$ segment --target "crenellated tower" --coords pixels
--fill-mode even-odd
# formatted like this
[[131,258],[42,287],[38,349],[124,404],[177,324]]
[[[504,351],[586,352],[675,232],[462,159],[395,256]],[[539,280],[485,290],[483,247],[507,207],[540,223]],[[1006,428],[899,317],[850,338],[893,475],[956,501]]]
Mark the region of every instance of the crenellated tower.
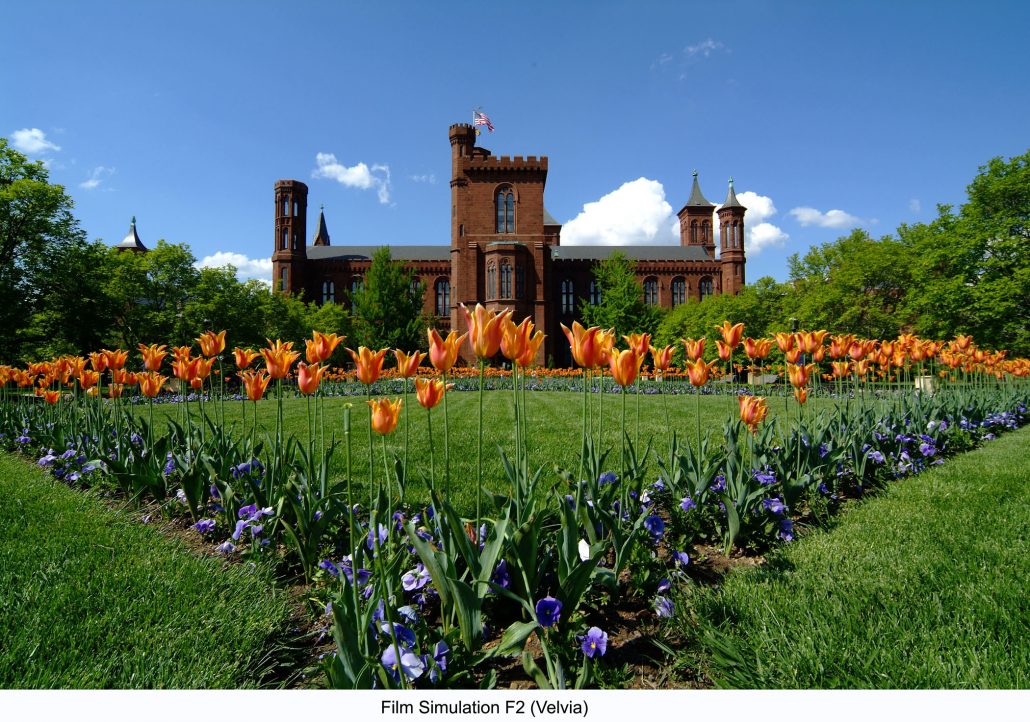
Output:
[[275,236],[273,257],[273,288],[279,291],[296,294],[303,292],[305,280],[304,273],[306,258],[306,220],[308,187],[302,182],[295,180],[278,180],[275,185]]
[[686,204],[677,214],[680,221],[681,246],[697,246],[703,248],[707,256],[714,259],[715,255],[715,244],[712,223],[713,210],[715,206],[704,197],[699,186],[698,175],[696,169],[693,173],[693,181],[691,194]]
[[729,181],[728,193],[724,203],[717,212],[720,226],[720,262],[722,273],[722,292],[733,295],[739,294],[745,283],[744,217],[747,209],[737,200],[732,178]]

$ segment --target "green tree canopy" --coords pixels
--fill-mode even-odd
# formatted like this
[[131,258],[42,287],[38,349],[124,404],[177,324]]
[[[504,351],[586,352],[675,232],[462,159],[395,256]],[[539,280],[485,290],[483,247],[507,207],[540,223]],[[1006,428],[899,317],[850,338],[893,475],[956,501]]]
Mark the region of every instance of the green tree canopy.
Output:
[[716,333],[715,328],[726,320],[744,323],[746,336],[757,337],[766,336],[781,325],[784,314],[784,300],[791,293],[788,284],[780,284],[770,277],[763,277],[754,284],[744,286],[738,295],[720,295],[711,297],[702,302],[693,299],[672,309],[665,317],[659,327],[655,338],[658,344],[675,344],[682,338],[713,337]]
[[426,334],[427,320],[423,315],[424,285],[416,282],[414,273],[399,262],[393,261],[388,247],[381,247],[375,253],[362,285],[353,295],[353,337],[349,345],[355,348],[360,345],[375,349],[384,348],[397,348],[410,351],[427,348],[428,344]]
[[593,264],[593,274],[601,295],[600,303],[595,305],[581,301],[580,314],[586,326],[598,326],[605,329],[614,328],[617,338],[636,332],[655,334],[663,315],[661,308],[644,304],[642,285],[635,274],[635,263],[620,251],[614,251],[608,258]]

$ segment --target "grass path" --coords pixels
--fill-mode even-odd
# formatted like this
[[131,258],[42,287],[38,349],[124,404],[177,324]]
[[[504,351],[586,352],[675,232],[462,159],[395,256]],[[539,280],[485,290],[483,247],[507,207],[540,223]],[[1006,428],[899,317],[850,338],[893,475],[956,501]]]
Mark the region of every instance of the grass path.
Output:
[[775,553],[766,567],[731,572],[720,589],[694,589],[689,602],[702,629],[703,655],[717,684],[738,687],[787,688],[1030,688],[1030,606],[1027,599],[1030,555],[1030,428],[1024,428],[914,478],[897,482],[879,496],[868,499],[841,516],[832,531],[813,533]]
[[274,659],[267,654],[276,647],[279,635],[288,632],[289,610],[284,593],[276,591],[266,576],[241,564],[224,567],[218,559],[199,557],[177,541],[139,522],[136,517],[110,509],[95,495],[71,489],[17,457],[0,456],[0,688],[234,688],[255,686]]

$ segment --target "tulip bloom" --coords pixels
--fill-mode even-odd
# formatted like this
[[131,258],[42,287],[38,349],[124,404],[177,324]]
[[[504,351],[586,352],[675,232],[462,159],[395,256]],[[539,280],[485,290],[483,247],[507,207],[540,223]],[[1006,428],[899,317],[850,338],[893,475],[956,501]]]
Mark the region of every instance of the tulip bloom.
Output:
[[749,428],[752,433],[756,433],[758,426],[765,418],[768,411],[765,397],[759,397],[742,395],[738,397],[740,418],[743,423]]
[[481,359],[488,359],[496,355],[500,349],[503,322],[512,312],[509,308],[498,313],[488,310],[478,303],[471,315],[463,303],[459,305],[464,315],[469,332],[469,338],[474,354]]
[[802,353],[800,347],[795,346],[784,352],[786,362],[789,364],[797,364],[800,360]]
[[729,320],[725,320],[721,326],[716,326],[716,329],[719,330],[726,345],[730,347],[731,351],[737,347],[741,340],[744,329],[744,323],[731,324]]
[[790,384],[796,388],[807,386],[811,372],[816,369],[816,364],[810,364],[802,365],[796,364],[788,364],[787,367]]
[[623,338],[631,349],[642,359],[646,356],[650,347],[651,335],[646,333],[635,333],[627,336],[623,336]]
[[223,352],[225,348],[225,338],[226,332],[224,330],[217,334],[211,331],[204,332],[197,340],[203,355],[209,357],[217,356]]
[[234,359],[238,369],[242,370],[248,368],[250,365],[260,354],[252,349],[245,349],[237,347],[233,351]]
[[269,375],[260,371],[253,370],[240,373],[239,377],[245,388],[248,400],[255,401],[260,400],[263,396],[271,379]]
[[124,350],[109,350],[105,349],[100,352],[105,356],[107,368],[114,370],[123,368],[128,358],[128,351]]
[[703,357],[706,339],[702,337],[696,340],[689,338],[681,339],[681,342],[684,346],[687,358],[692,361],[697,361]]
[[957,348],[962,351],[966,351],[970,349],[974,338],[970,335],[956,335],[954,342]]
[[372,428],[379,434],[384,436],[393,432],[397,425],[401,408],[404,400],[399,398],[394,403],[385,398],[366,401],[371,409],[371,420]]
[[649,349],[652,357],[654,368],[658,371],[667,372],[671,366],[672,358],[674,354],[674,347],[670,344],[661,349],[657,349],[652,346]]
[[534,331],[534,323],[528,315],[517,327],[509,315],[502,323],[500,348],[503,355],[511,361],[515,362],[524,355]]
[[397,361],[397,368],[398,374],[404,378],[409,378],[414,376],[425,357],[423,353],[416,351],[410,355],[400,350],[393,350]]
[[772,342],[771,339],[753,339],[748,337],[744,339],[744,347],[746,355],[751,359],[764,359],[770,354]]
[[101,352],[93,352],[89,354],[90,362],[94,371],[101,373],[107,369],[107,360],[105,355]]
[[432,366],[442,373],[448,373],[457,360],[461,345],[467,337],[467,333],[459,335],[456,331],[451,331],[445,340],[441,338],[435,329],[429,329],[427,333],[429,341],[429,356]]
[[137,378],[135,374],[124,369],[112,369],[112,382],[127,385],[133,385],[137,383]]
[[152,399],[158,395],[168,378],[154,371],[144,374],[140,374],[138,380],[141,393],[146,397]]
[[345,337],[338,336],[337,334],[324,334],[317,331],[313,331],[313,338],[305,341],[306,348],[305,352],[305,356],[309,364],[318,364],[328,359]]
[[312,364],[310,365],[303,362],[298,363],[298,387],[299,391],[307,396],[316,392],[325,372],[328,367]]
[[260,351],[265,361],[268,374],[274,379],[282,379],[288,375],[294,362],[299,358],[300,354],[292,350],[293,342],[283,342],[279,340],[273,343],[268,339],[269,347]]
[[61,392],[58,390],[43,390],[41,395],[44,399],[46,403],[51,405],[56,404],[60,400],[61,396]]
[[798,403],[803,405],[807,399],[808,391],[807,387],[799,387],[793,389],[794,396]]
[[704,386],[708,381],[712,368],[711,364],[707,363],[701,358],[695,360],[686,362],[684,367],[687,373],[691,384],[696,387]]
[[195,378],[200,380],[202,382],[208,378],[212,370],[215,359],[211,358],[205,359],[200,358],[195,359],[196,367],[196,371]]
[[438,405],[443,399],[445,393],[448,389],[453,388],[453,384],[447,384],[446,387],[442,380],[433,380],[421,378],[416,378],[415,383],[416,393],[418,401],[423,407],[429,410]]
[[855,341],[854,335],[849,334],[843,335],[836,335],[832,337],[829,349],[829,355],[831,359],[840,359],[848,355],[851,344]]
[[192,346],[180,346],[178,347],[173,347],[172,352],[175,359],[187,359],[187,360],[191,358]]
[[357,377],[363,383],[370,385],[376,381],[381,375],[385,355],[389,349],[383,349],[377,352],[373,352],[362,345],[357,352],[348,348],[347,350],[350,354],[356,366]]
[[796,335],[797,344],[801,347],[803,353],[812,354],[823,345],[825,338],[829,333],[824,330],[811,332],[803,331],[799,331]]
[[83,369],[78,378],[79,379],[79,383],[82,389],[87,391],[95,386],[99,381],[99,373],[94,370]]
[[602,341],[598,335],[602,333],[599,327],[591,327],[587,330],[575,320],[571,330],[563,324],[560,325],[570,344],[574,360],[581,368],[595,368],[601,363],[600,359],[603,354]]
[[542,331],[534,331],[533,335],[529,338],[524,352],[520,357],[516,359],[516,363],[519,367],[524,368],[528,367],[533,364],[540,347],[546,336]]
[[158,371],[164,359],[168,354],[166,345],[162,345],[152,344],[148,346],[141,343],[138,346],[144,362],[144,366],[147,371],[154,372]]
[[850,372],[850,363],[847,361],[834,361],[830,363],[833,370],[833,376],[837,378],[843,378],[848,376]]
[[639,371],[642,360],[632,348],[620,351],[614,351],[610,356],[609,363],[613,378],[618,384],[625,387],[633,384]]
[[733,351],[733,347],[721,340],[716,340],[717,351],[719,358],[723,361],[729,361]]
[[113,383],[108,386],[108,395],[110,399],[115,399],[121,397],[122,393],[124,389],[124,384]]
[[184,382],[190,383],[197,377],[197,366],[200,359],[189,359],[180,357],[173,361],[172,366],[173,375],[177,378]]
[[781,332],[774,333],[775,340],[780,351],[785,354],[789,351],[795,348],[795,337],[793,333]]

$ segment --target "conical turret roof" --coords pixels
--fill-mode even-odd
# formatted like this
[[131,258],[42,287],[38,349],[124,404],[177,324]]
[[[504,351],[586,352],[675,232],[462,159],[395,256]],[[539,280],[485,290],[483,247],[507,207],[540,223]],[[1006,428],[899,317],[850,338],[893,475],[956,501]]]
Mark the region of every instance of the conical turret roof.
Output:
[[136,220],[134,215],[131,220],[130,228],[126,236],[123,241],[114,247],[125,250],[144,251],[148,250],[141,241],[136,230]]
[[316,246],[330,246],[330,238],[324,216],[324,205],[320,209],[320,213],[318,227],[313,243]]
[[734,190],[734,183],[732,178],[730,178],[728,192],[726,200],[722,206],[722,208],[738,208],[746,210],[746,209],[743,205],[739,203]]
[[698,173],[695,169],[693,173],[693,181],[691,194],[686,204],[687,207],[714,207],[714,204],[710,203],[703,195],[700,188],[698,178]]

